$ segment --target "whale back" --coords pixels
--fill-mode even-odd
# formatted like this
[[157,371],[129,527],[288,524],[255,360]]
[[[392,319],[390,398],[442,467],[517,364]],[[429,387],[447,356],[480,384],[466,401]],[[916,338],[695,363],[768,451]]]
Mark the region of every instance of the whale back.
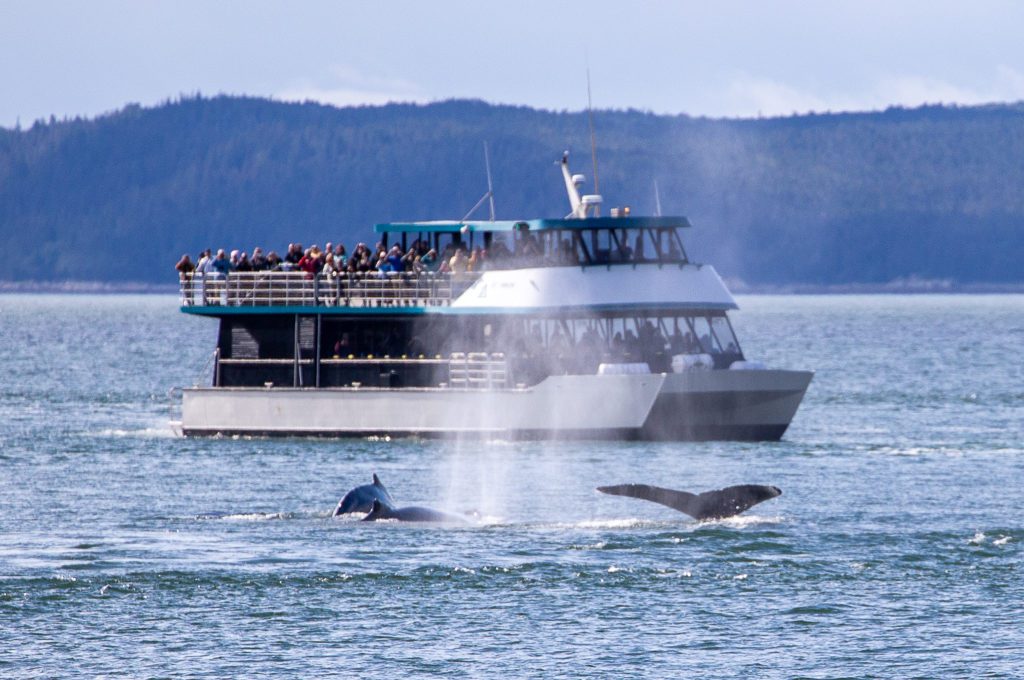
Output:
[[382,505],[392,509],[396,505],[390,494],[377,475],[373,473],[372,483],[354,488],[344,495],[332,515],[337,516],[350,513],[367,512],[371,511],[374,500],[380,501]]
[[372,505],[370,512],[364,517],[362,521],[393,520],[404,522],[447,523],[461,523],[466,521],[461,517],[430,508],[418,506],[410,506],[399,508],[386,507],[376,499]]
[[641,484],[624,484],[598,487],[598,491],[608,494],[631,497],[658,503],[684,513],[698,520],[719,519],[739,514],[759,503],[782,494],[781,490],[774,486],[756,485],[739,485],[702,493],[698,495],[688,492]]

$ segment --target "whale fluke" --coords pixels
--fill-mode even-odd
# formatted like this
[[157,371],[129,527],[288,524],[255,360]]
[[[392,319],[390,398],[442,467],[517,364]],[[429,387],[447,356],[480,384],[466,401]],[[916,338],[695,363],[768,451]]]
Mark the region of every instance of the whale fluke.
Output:
[[698,520],[720,519],[737,515],[759,503],[781,495],[782,491],[778,487],[763,485],[738,485],[698,494],[641,484],[623,484],[619,485],[597,487],[599,491],[606,494],[632,497],[658,503],[684,513]]
[[464,518],[429,508],[417,506],[411,506],[400,508],[387,507],[378,500],[374,500],[371,509],[362,521],[393,520],[404,522],[457,523],[466,522]]

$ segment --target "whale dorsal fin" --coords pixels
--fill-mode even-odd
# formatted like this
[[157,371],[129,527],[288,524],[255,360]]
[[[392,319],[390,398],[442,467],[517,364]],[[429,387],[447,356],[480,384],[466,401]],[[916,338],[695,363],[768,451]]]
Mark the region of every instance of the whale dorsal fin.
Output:
[[376,473],[373,473],[373,485],[379,489],[380,493],[380,497],[382,504],[390,509],[393,509],[395,505],[395,501]]
[[379,500],[375,499],[374,498],[371,509],[368,514],[364,517],[362,521],[374,521],[383,516],[384,510],[383,506]]

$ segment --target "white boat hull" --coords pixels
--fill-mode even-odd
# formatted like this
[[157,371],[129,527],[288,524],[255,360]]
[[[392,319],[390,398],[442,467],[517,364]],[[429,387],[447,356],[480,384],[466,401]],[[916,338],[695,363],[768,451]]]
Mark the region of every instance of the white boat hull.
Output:
[[551,376],[532,388],[493,390],[436,388],[195,388],[183,390],[182,430],[185,435],[404,436],[468,436],[618,439],[779,439],[793,417],[812,374],[798,371],[695,371],[679,374]]

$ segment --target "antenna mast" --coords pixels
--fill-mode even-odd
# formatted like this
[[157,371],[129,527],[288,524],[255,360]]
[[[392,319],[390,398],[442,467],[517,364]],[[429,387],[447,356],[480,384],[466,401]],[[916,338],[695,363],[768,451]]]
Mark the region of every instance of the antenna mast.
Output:
[[494,196],[491,172],[489,162],[489,154],[487,142],[485,140],[484,145],[485,162],[490,213],[490,221],[494,222],[496,218]]
[[489,201],[490,213],[490,220],[495,222],[495,210],[493,189],[491,173],[489,163],[489,154],[487,142],[484,142],[485,165],[487,181],[487,191],[462,218],[460,221],[464,222],[470,218],[476,210],[482,206],[485,201]]
[[593,117],[590,76],[588,64],[587,71],[588,119],[589,122],[593,169],[594,183],[594,194],[600,194],[599,189],[598,172],[596,150],[596,144]]

